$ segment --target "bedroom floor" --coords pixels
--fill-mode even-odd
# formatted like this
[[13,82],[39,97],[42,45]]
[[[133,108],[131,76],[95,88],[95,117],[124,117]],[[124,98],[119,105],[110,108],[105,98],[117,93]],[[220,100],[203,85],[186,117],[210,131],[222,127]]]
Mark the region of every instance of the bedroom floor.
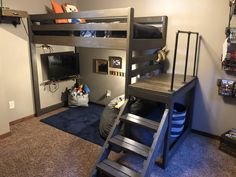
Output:
[[[55,113],[62,111],[64,109],[60,109],[40,117],[41,118],[33,118],[24,122],[11,126],[12,135],[11,136],[0,141],[0,177],[83,177],[87,177],[97,158],[101,149],[101,147],[86,141],[75,136],[64,132],[40,122],[39,120]],[[219,142],[208,138],[193,134],[190,134],[181,146],[170,162],[168,167],[164,170],[157,167],[153,169],[152,177],[171,177],[171,176],[175,177],[179,176],[184,177],[201,177],[205,176],[212,177],[222,176],[227,177],[232,177],[236,176],[236,158],[230,156],[218,150]],[[121,159],[124,164],[131,164],[135,169],[139,169],[142,161],[129,156]],[[117,154],[112,154],[112,158],[118,158]]]

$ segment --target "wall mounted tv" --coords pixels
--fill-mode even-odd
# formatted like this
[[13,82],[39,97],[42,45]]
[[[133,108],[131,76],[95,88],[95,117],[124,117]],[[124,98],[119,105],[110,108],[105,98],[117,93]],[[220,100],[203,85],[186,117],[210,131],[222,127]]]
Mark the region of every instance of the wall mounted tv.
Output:
[[69,52],[61,52],[55,53],[41,54],[42,63],[45,63],[43,64],[46,68],[45,72],[46,70],[48,80],[52,80],[54,81],[61,80],[65,80],[73,76],[80,74],[79,63],[79,54],[72,51]]

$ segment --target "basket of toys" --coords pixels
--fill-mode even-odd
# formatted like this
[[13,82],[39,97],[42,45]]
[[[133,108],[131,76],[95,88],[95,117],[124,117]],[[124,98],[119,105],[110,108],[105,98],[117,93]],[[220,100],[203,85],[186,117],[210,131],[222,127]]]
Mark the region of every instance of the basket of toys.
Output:
[[89,88],[86,84],[75,84],[70,90],[69,88],[68,101],[68,106],[72,107],[79,106],[88,106],[89,98],[90,89]]

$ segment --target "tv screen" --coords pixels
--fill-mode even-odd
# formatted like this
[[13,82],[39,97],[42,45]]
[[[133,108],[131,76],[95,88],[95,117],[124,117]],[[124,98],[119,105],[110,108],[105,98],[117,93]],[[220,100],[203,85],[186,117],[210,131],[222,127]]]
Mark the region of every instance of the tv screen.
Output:
[[55,53],[43,54],[42,58],[46,59],[47,73],[48,80],[64,80],[74,75],[78,75],[80,73],[79,70],[79,55],[78,53],[70,52],[58,52],[60,53]]

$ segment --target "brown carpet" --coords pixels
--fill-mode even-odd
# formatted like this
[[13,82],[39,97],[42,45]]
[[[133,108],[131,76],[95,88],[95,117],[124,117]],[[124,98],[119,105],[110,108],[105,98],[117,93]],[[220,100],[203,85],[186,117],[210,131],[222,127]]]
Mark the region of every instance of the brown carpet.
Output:
[[[64,132],[40,122],[39,120],[55,113],[59,111],[56,111],[43,116],[40,118],[33,118],[24,122],[11,126],[12,136],[11,136],[0,141],[0,177],[87,177],[95,162],[99,154],[101,147],[97,145],[81,139],[80,138]],[[183,176],[190,177],[217,176],[232,177],[236,176],[236,158],[230,156],[218,150],[218,141],[192,134],[190,134],[172,159],[166,170],[155,167],[151,176],[174,176],[172,177]],[[135,160],[135,164],[130,165],[137,169],[138,169],[142,161]],[[126,157],[121,160],[125,163],[133,162],[133,158]],[[117,158],[118,154],[112,154],[112,158]]]

